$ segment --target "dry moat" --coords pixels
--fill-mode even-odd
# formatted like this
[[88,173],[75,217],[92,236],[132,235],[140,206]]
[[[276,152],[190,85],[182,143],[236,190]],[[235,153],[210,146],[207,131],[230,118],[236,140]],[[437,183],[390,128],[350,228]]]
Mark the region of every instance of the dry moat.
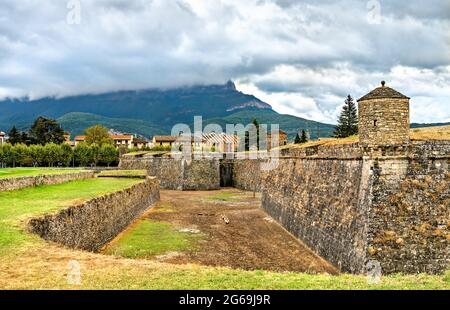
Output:
[[193,192],[165,190],[161,191],[161,201],[108,245],[102,252],[128,257],[151,259],[166,263],[181,264],[194,264],[227,267],[249,270],[263,270],[337,274],[336,268],[315,254],[297,239],[287,232],[260,208],[260,195],[231,188],[213,191],[197,191]]

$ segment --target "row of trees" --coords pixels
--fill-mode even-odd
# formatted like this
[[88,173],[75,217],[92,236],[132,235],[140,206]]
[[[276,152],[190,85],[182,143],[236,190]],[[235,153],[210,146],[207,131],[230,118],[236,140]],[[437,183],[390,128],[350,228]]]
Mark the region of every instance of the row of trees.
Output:
[[105,144],[101,145],[95,144],[80,143],[74,148],[67,144],[59,144],[51,143],[44,145],[39,144],[27,146],[26,144],[21,143],[16,145],[6,144],[0,145],[0,167],[15,167],[19,166],[32,167],[41,167],[46,166],[51,167],[64,166],[62,167],[79,166],[93,166],[102,165],[109,166],[118,162],[119,158],[119,151],[113,146],[109,144]]
[[301,137],[298,132],[294,140],[294,144],[303,144],[308,142],[308,137],[306,132],[303,128],[301,131]]

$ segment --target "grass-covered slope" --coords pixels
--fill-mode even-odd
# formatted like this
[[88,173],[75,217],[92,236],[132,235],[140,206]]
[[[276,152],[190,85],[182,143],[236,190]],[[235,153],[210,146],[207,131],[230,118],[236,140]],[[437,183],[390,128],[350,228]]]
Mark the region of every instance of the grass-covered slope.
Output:
[[63,208],[78,204],[99,196],[126,188],[132,185],[143,181],[138,179],[118,178],[94,178],[84,180],[76,181],[55,185],[42,186],[7,192],[0,192],[0,257],[13,249],[18,249],[28,242],[40,244],[38,243],[43,242],[37,237],[31,235],[25,232],[25,221],[31,217],[57,211]]
[[59,118],[57,120],[66,131],[70,132],[72,136],[78,135],[82,135],[85,129],[98,124],[126,133],[136,134],[150,137],[154,135],[162,135],[170,133],[170,129],[161,124],[157,125],[153,125],[149,122],[137,119],[119,118],[112,118],[90,113],[74,112],[66,114]]
[[446,125],[448,126],[436,126],[423,128],[419,128],[411,129],[411,134],[410,132],[411,139],[416,140],[450,140],[450,125]]
[[[281,273],[262,271],[246,271],[227,268],[208,267],[197,265],[176,265],[147,260],[127,259],[66,249],[49,244],[43,245],[27,249],[15,255],[0,256],[0,288],[5,289],[102,289],[125,290],[134,289],[174,290],[199,289],[210,290],[214,289],[223,290],[230,289],[253,290],[262,289],[275,290],[279,289],[298,290],[306,289],[327,290],[331,289],[338,290],[379,290],[383,289],[406,290],[450,290],[450,271],[445,275],[396,275],[382,276],[380,285],[369,285],[366,276],[344,275],[335,276],[298,273]],[[67,280],[68,264],[71,260],[77,261],[81,268],[81,285],[70,285]]]

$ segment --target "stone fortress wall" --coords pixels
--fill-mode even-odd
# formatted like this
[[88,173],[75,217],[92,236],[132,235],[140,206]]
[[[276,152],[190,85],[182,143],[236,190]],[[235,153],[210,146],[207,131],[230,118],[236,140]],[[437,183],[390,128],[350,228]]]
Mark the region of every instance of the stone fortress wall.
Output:
[[370,260],[379,262],[384,273],[414,273],[421,272],[438,273],[443,272],[449,267],[450,214],[450,141],[413,142],[409,147],[408,155],[401,152],[395,156],[390,148],[378,151],[393,155],[377,157],[364,156],[359,159],[312,157],[282,159],[278,168],[271,172],[263,173],[262,207],[288,230],[303,241],[317,253],[345,272],[362,273]]
[[28,223],[28,229],[31,233],[35,233],[44,239],[60,243],[64,245],[72,248],[90,251],[97,251],[104,245],[115,237],[121,232],[154,203],[159,200],[160,195],[159,190],[159,182],[156,178],[147,177],[146,180],[131,187],[126,189],[101,196],[76,206],[65,209],[53,215],[47,215],[37,218],[31,219]]
[[72,173],[70,172],[62,174],[55,174],[45,175],[26,177],[19,177],[0,179],[0,192],[5,191],[9,191],[16,190],[28,187],[31,187],[43,185],[52,185],[59,184],[71,181],[80,180],[94,177],[94,171],[84,171],[82,172],[76,172]]
[[[450,217],[450,141],[409,141],[409,98],[382,83],[382,85],[359,99],[359,143],[314,146],[281,150],[281,157],[276,159],[278,165],[272,170],[262,169],[269,159],[259,160],[241,159],[221,161],[223,166],[226,162],[227,169],[220,169],[221,163],[206,164],[201,161],[186,167],[192,173],[185,173],[183,161],[170,163],[153,161],[149,164],[141,159],[133,159],[122,164],[127,168],[141,169],[145,167],[155,175],[161,175],[167,188],[183,189],[186,182],[189,189],[202,189],[211,184],[217,185],[221,171],[232,171],[232,179],[229,183],[240,189],[262,192],[262,208],[289,231],[307,244],[310,248],[344,272],[363,273],[369,263],[379,264],[383,273],[440,273],[449,268]],[[164,179],[164,169],[172,175],[172,168],[163,168],[176,166],[173,178]],[[197,180],[201,186],[192,186]]]
[[220,188],[220,165],[218,159],[183,160],[177,160],[169,157],[131,158],[124,158],[122,157],[118,168],[127,170],[134,169],[147,170],[149,176],[154,176],[160,181],[160,185],[162,189],[183,190],[212,190]]
[[[233,164],[233,186],[239,189],[262,192],[262,208],[289,231],[307,244],[310,248],[344,272],[363,273],[368,262],[372,260],[379,262],[384,273],[404,272],[409,273],[424,272],[437,273],[445,271],[449,264],[450,216],[450,141],[414,141],[405,147],[384,146],[369,149],[360,147],[358,143],[316,147],[310,150],[299,148],[285,150],[278,160],[278,166],[273,170],[265,171],[261,165],[267,163],[267,159],[246,159],[224,160],[227,164]],[[149,167],[146,159],[128,159],[127,168],[139,169],[157,166],[157,171],[163,171],[166,167],[180,167],[181,162],[167,158],[162,161],[153,161]],[[201,168],[198,173],[180,175],[191,179],[210,178],[202,184],[217,184],[221,171],[215,167],[221,163],[214,161],[214,169],[208,169],[206,175]],[[184,182],[174,176],[180,176],[178,168],[173,177],[164,179],[166,188],[178,189]],[[196,164],[200,167],[211,167],[202,160]],[[190,189],[202,189],[197,185]],[[372,156],[363,153],[371,151]]]

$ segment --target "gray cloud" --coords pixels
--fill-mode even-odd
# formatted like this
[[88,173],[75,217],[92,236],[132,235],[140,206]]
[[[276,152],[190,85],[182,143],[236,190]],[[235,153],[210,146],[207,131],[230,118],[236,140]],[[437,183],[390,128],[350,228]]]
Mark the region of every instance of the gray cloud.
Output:
[[[67,1],[16,0],[0,2],[0,97],[30,96],[34,98],[51,95],[58,96],[126,89],[139,89],[153,87],[167,88],[198,84],[221,83],[231,78],[239,81],[239,88],[256,92],[280,111],[331,122],[335,120],[343,99],[349,92],[356,98],[373,88],[383,79],[413,97],[413,105],[419,113],[413,112],[413,121],[450,121],[449,89],[450,81],[450,13],[448,1],[379,1],[381,16],[379,25],[368,21],[371,13],[366,1],[348,0],[335,1],[253,0],[246,1],[232,0],[81,0],[81,25],[69,25],[66,21]],[[421,108],[421,104],[433,106],[430,110]]]

